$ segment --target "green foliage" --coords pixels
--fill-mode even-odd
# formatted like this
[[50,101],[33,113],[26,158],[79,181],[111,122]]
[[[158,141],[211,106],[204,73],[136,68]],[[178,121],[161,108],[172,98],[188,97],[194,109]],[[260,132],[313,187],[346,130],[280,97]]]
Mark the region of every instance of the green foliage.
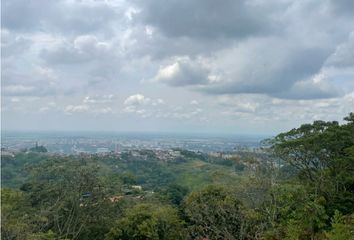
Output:
[[44,232],[35,233],[29,236],[28,240],[56,240],[57,238],[55,233],[51,230],[47,231],[49,232],[42,233]]
[[353,113],[345,119],[349,122],[340,126],[337,122],[332,122],[316,121],[312,124],[305,124],[288,132],[280,134],[267,142],[271,146],[270,149],[276,158],[285,163],[279,172],[284,172],[284,168],[289,169],[289,164],[292,169],[292,174],[297,176],[297,179],[286,179],[289,183],[285,184],[281,182],[277,185],[271,187],[270,194],[270,198],[264,204],[264,212],[270,226],[267,236],[273,239],[315,239],[317,235],[323,235],[323,231],[328,225],[328,216],[332,215],[337,208],[346,213],[350,213],[354,211],[354,137]]
[[166,199],[169,203],[176,205],[180,205],[183,200],[185,196],[188,192],[188,190],[187,188],[177,184],[173,184],[169,185],[165,188],[160,191],[160,192],[162,199]]
[[216,186],[209,186],[201,190],[193,192],[188,195],[184,203],[185,209],[185,214],[188,220],[189,227],[188,230],[190,235],[193,239],[197,238],[218,239],[240,239],[242,232],[242,226],[244,219],[241,209],[241,203],[234,195],[222,187]]
[[121,181],[122,179],[123,184],[132,185],[136,184],[137,182],[135,175],[130,172],[124,172],[126,173],[122,173],[120,176]]
[[344,218],[340,213],[339,211],[335,211],[334,215],[331,220],[331,230],[325,233],[328,240],[353,240],[354,238],[354,233],[352,232],[351,231],[350,227],[346,224],[345,223]]
[[44,230],[52,230],[61,238],[77,239],[88,230],[93,237],[96,233],[92,232],[93,226],[96,226],[95,231],[100,233],[103,237],[104,232],[109,230],[106,224],[107,220],[103,214],[110,214],[109,204],[105,199],[109,196],[105,193],[109,191],[102,186],[102,183],[97,174],[97,167],[84,161],[75,161],[65,158],[55,158],[48,161],[44,162],[32,168],[33,175],[30,181],[22,186],[21,188],[28,196],[29,201],[41,218],[47,220],[38,227]]
[[271,147],[275,156],[281,159],[298,170],[298,174],[299,180],[309,188],[313,193],[324,197],[328,204],[329,213],[332,214],[335,209],[340,209],[345,213],[349,213],[354,211],[354,152],[354,122],[351,120],[354,114],[351,114],[345,119],[350,122],[339,126],[338,122],[332,122],[316,121],[312,124],[305,124],[286,133],[280,134],[270,141]]
[[313,237],[317,232],[325,227],[325,223],[328,218],[323,204],[325,199],[317,199],[302,186],[300,185],[291,185],[285,184],[274,188],[271,193],[272,199],[272,209],[268,209],[273,216],[272,223],[275,227],[272,229],[276,231],[272,234],[283,236],[286,239],[305,239]]
[[1,189],[1,233],[2,239],[26,239],[31,232],[32,227],[30,220],[27,215],[30,211],[30,207],[27,202],[26,196],[21,192],[16,190],[8,189]]
[[48,159],[48,155],[33,152],[25,153],[20,152],[13,157],[7,157],[4,165],[2,157],[1,172],[2,170],[1,178],[1,182],[2,186],[9,187],[13,187],[15,188],[21,186],[28,178],[30,171],[26,166],[32,166],[37,163],[42,162]]
[[124,217],[117,221],[115,225],[106,236],[106,240],[131,240],[149,239],[153,240],[164,239],[168,240],[181,239],[185,239],[182,223],[179,219],[176,210],[169,206],[164,206],[152,204],[139,204],[130,209],[127,210]]
[[302,235],[304,230],[302,225],[301,222],[291,219],[288,223],[285,229],[285,235],[283,239],[286,240],[298,240],[300,239]]

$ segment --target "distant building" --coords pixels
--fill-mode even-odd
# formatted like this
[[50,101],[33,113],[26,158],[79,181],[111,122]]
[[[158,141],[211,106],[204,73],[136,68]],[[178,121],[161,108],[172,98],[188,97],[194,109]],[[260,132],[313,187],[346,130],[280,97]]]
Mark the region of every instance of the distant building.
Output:
[[110,152],[108,148],[101,147],[103,148],[97,148],[96,153],[102,154],[103,153],[109,153]]
[[108,199],[112,202],[112,203],[117,202],[123,198],[123,196],[113,196]]
[[223,153],[221,152],[210,152],[209,155],[215,157],[222,157]]
[[120,149],[118,144],[116,144],[115,149],[115,153],[120,153]]
[[12,151],[8,149],[2,148],[1,149],[1,156],[7,156],[14,157],[15,155],[15,151]]
[[142,190],[142,186],[138,185],[132,185],[131,187],[134,189],[138,190]]

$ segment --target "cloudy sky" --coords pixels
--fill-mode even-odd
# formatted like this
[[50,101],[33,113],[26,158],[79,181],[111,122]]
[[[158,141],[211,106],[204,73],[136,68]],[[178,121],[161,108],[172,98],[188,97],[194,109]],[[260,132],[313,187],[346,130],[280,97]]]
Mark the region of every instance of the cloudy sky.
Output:
[[2,4],[1,45],[2,128],[9,130],[77,130],[140,131],[274,134],[317,119],[330,120],[340,120],[354,109],[354,0],[344,0],[153,0],[3,0]]

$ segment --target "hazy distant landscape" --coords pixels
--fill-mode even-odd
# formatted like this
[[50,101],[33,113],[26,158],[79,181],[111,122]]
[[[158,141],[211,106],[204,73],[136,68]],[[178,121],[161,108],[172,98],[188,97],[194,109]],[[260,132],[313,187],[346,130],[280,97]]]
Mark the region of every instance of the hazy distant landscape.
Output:
[[260,147],[260,141],[266,138],[266,136],[245,135],[237,136],[219,136],[208,134],[193,135],[170,133],[126,133],[92,132],[3,132],[1,147],[16,150],[33,147],[36,143],[45,146],[49,152],[70,154],[81,153],[113,152],[117,152],[129,150],[150,149],[155,150],[166,150],[174,148],[180,148],[192,151],[211,152],[227,152],[234,151],[239,148],[247,148],[251,149]]

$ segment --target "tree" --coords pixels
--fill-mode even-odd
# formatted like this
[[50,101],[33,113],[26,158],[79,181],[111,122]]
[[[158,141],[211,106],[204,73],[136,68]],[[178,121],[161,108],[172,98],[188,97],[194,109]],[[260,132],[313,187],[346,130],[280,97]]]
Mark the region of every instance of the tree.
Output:
[[202,238],[213,239],[239,239],[243,231],[244,216],[241,210],[241,203],[235,196],[224,188],[219,186],[209,186],[201,190],[193,192],[187,196],[184,203],[185,213],[189,227],[189,235],[194,239]]
[[264,204],[263,210],[267,218],[270,225],[270,236],[279,238],[280,239],[314,239],[315,234],[321,230],[326,226],[326,221],[328,218],[324,206],[324,198],[316,198],[316,196],[307,191],[306,188],[298,184],[293,183],[291,184],[283,184],[276,186],[271,190],[270,197]]
[[331,208],[330,215],[333,214],[334,209],[341,209],[345,214],[354,211],[354,119],[354,114],[352,113],[344,119],[348,122],[341,125],[337,122],[332,122],[316,121],[312,124],[305,124],[288,132],[279,134],[274,138],[268,141],[275,157],[279,158],[292,166],[297,170],[300,181],[308,187],[312,189],[314,194],[325,197],[328,204],[327,208]]
[[126,210],[125,216],[117,221],[106,236],[106,240],[139,240],[143,239],[160,240],[172,240],[185,239],[184,231],[182,227],[182,223],[177,214],[177,212],[173,207],[153,204],[139,204],[131,208]]
[[331,220],[331,230],[325,233],[328,240],[345,240],[343,239],[350,240],[354,240],[354,235],[351,231],[350,227],[346,224],[345,223],[344,218],[340,213],[339,211],[335,211],[335,213]]
[[188,190],[187,188],[177,184],[171,184],[161,190],[162,197],[171,203],[176,205],[180,205],[183,200],[185,196],[188,192]]
[[[31,180],[22,186],[21,190],[28,194],[31,205],[45,222],[40,222],[38,228],[44,233],[51,230],[56,234],[58,239],[80,239],[81,236],[88,235],[84,232],[89,231],[92,236],[99,235],[103,236],[109,228],[104,214],[109,214],[108,210],[111,204],[108,200],[109,195],[106,194],[107,190],[104,187],[97,173],[98,172],[97,165],[88,162],[84,160],[65,158],[53,158],[33,167]],[[91,229],[95,229],[97,233],[93,233]]]
[[53,231],[49,230],[48,232],[42,233],[44,232],[35,233],[29,236],[28,240],[55,240],[57,239],[56,235]]
[[2,188],[1,191],[1,239],[7,240],[18,239],[26,239],[32,231],[33,227],[29,218],[28,219],[28,214],[31,213],[31,210],[25,195],[21,192],[16,190]]

